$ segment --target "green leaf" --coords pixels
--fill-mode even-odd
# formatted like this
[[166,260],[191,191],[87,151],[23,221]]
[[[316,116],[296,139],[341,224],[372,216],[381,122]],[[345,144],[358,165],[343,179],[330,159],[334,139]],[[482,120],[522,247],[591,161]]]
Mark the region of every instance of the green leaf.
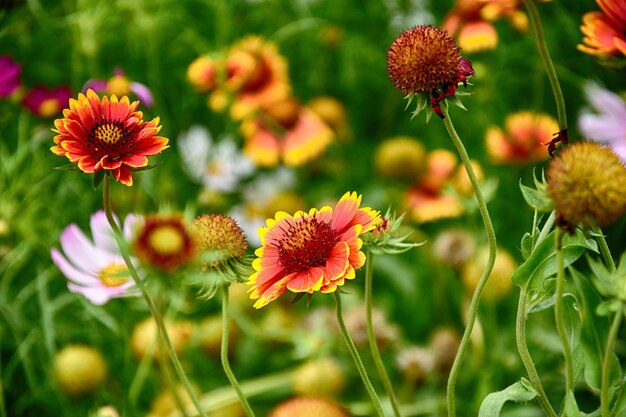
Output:
[[537,189],[531,188],[522,184],[520,179],[519,185],[523,196],[527,204],[532,208],[539,212],[548,212],[552,210],[552,203],[551,201],[543,189],[539,188]]
[[528,258],[532,252],[533,244],[533,240],[532,235],[528,232],[526,232],[522,238],[521,241],[521,253],[524,260],[528,259]]
[[[535,249],[529,257],[515,272],[512,277],[513,283],[523,288],[530,292],[535,291],[540,293],[543,289],[545,279],[550,277],[556,274],[558,268],[556,254],[556,230],[548,235]],[[562,242],[562,250],[564,262],[564,267],[566,267],[574,262],[587,250],[591,250],[597,253],[597,246],[595,241],[587,239],[581,231],[577,229],[574,236],[567,234],[563,235]]]
[[568,391],[565,398],[564,409],[564,415],[567,417],[583,417],[583,415],[579,409],[574,395],[571,391]]
[[76,164],[72,163],[64,165],[61,166],[53,167],[53,169],[61,171],[71,171],[76,172],[80,171],[77,166]]
[[500,391],[491,393],[484,398],[479,410],[479,417],[494,417],[499,416],[502,408],[506,402],[511,401],[519,403],[524,403],[534,399],[537,395],[537,393],[530,382],[524,378],[521,378],[521,380],[506,388]]
[[105,175],[107,174],[105,170],[102,170],[95,172],[93,177],[92,184],[94,190],[98,188],[99,184],[101,183],[104,178]]

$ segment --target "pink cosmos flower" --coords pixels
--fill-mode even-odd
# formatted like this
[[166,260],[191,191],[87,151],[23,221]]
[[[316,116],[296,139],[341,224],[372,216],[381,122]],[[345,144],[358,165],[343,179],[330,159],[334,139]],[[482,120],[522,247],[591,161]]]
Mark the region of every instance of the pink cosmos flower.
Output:
[[[130,276],[104,212],[100,210],[91,216],[90,225],[93,240],[89,239],[76,224],[72,224],[65,228],[61,235],[60,240],[64,255],[54,247],[51,251],[51,258],[57,266],[68,279],[68,289],[72,292],[81,294],[95,305],[103,305],[113,298],[139,295]],[[125,220],[123,227],[124,237],[129,240],[133,234],[134,227],[139,220],[135,215],[128,215]]]
[[618,156],[626,163],[626,102],[618,95],[608,90],[601,87],[597,83],[589,82],[584,86],[584,93],[588,102],[593,110],[589,109],[583,110],[578,120],[578,126],[581,133],[588,139],[609,145]]
[[64,108],[68,106],[69,101],[72,96],[72,92],[70,88],[65,86],[49,89],[43,86],[36,86],[27,93],[22,100],[22,104],[30,110],[34,115],[45,118],[53,117],[59,114]]
[[0,98],[5,98],[11,96],[21,85],[20,75],[21,71],[21,65],[13,60],[7,55],[2,55],[0,58]]
[[118,97],[135,95],[143,105],[149,108],[153,106],[154,102],[153,96],[149,88],[142,83],[130,81],[124,74],[123,70],[119,68],[115,68],[113,77],[107,80],[99,79],[91,79],[86,82],[83,88],[83,93],[85,93],[90,89],[91,89],[98,93],[104,92],[109,95],[115,95]]

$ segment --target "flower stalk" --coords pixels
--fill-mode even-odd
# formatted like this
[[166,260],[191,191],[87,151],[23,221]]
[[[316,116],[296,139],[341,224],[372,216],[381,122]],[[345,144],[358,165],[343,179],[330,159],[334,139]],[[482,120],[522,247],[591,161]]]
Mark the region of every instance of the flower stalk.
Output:
[[566,374],[566,392],[573,392],[574,388],[574,375],[572,351],[568,338],[565,324],[563,300],[565,280],[564,265],[564,257],[562,249],[562,241],[563,231],[559,226],[556,230],[556,248],[557,270],[554,313],[557,330],[563,346]]
[[373,262],[373,254],[368,247],[366,254],[365,277],[365,295],[366,321],[369,347],[376,367],[384,386],[385,392],[389,398],[395,417],[401,417],[400,408],[391,382],[385,368],[377,345],[375,332],[373,327],[372,312]]
[[447,131],[453,142],[460,156],[474,190],[480,212],[487,235],[489,251],[487,262],[483,273],[476,287],[470,303],[466,327],[461,340],[460,346],[452,366],[448,380],[447,389],[447,394],[448,416],[453,417],[456,415],[455,403],[455,389],[460,367],[466,353],[478,311],[481,295],[493,268],[495,262],[496,248],[496,238],[495,233],[485,200],[468,154],[463,143],[453,125],[449,115],[447,105],[440,106],[444,116],[443,121]]
[[222,335],[220,356],[223,369],[244,410],[247,417],[254,417],[255,415],[234,374],[230,366],[228,357],[229,349],[229,335],[230,325],[229,302],[229,291],[230,285],[222,285]]
[[601,390],[600,394],[601,398],[601,417],[607,417],[611,416],[609,400],[609,394],[610,376],[612,365],[613,354],[618,332],[621,325],[624,313],[621,309],[615,313],[607,340],[603,361],[601,381]]
[[339,326],[348,348],[354,361],[360,376],[371,399],[377,414],[380,417],[385,417],[381,401],[371,383],[366,370],[361,359],[357,349],[348,331],[344,320],[341,300],[340,295],[336,290],[333,294],[334,294],[336,305],[336,313]]
[[108,220],[120,249],[121,254],[128,269],[128,271],[135,284],[139,289],[144,299],[157,326],[160,335],[165,345],[177,375],[195,407],[201,417],[208,417],[202,409],[196,396],[178,358],[168,334],[162,317],[133,264],[124,243],[120,227],[116,222],[112,213],[110,201],[110,179],[111,175],[107,173],[104,177],[103,182],[103,207]]

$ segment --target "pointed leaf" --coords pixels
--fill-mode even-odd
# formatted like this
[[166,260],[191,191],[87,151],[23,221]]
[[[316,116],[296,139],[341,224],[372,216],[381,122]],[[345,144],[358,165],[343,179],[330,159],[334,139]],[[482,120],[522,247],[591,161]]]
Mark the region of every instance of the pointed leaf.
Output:
[[506,402],[511,401],[519,403],[524,403],[534,399],[537,395],[537,393],[528,380],[522,378],[521,380],[508,387],[501,391],[491,393],[484,398],[479,410],[479,417],[495,417],[499,416],[502,408]]
[[102,170],[95,172],[92,181],[92,185],[94,189],[94,190],[98,188],[99,185],[102,181],[107,172],[108,171]]
[[[556,231],[553,231],[538,245],[529,257],[515,272],[512,277],[513,283],[521,287],[526,288],[529,292],[534,291],[541,292],[543,288],[545,279],[556,274],[558,268],[556,254]],[[597,253],[597,246],[595,241],[587,239],[581,231],[577,229],[574,237],[566,233],[562,239],[562,247],[564,267],[566,267],[574,262],[587,250],[591,250]]]

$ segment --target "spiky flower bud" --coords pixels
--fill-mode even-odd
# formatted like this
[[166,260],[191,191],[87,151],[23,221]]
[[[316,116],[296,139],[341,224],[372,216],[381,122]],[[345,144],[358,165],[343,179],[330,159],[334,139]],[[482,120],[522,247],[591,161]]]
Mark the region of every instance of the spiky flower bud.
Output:
[[190,231],[198,250],[205,252],[211,252],[215,261],[209,265],[204,265],[203,269],[211,267],[216,267],[222,261],[232,258],[238,258],[243,256],[247,252],[248,246],[244,233],[233,218],[219,214],[205,214],[195,219],[191,224]]
[[575,143],[564,149],[551,162],[547,170],[547,192],[552,200],[561,220],[571,225],[580,225],[586,228],[596,225],[600,227],[609,226],[619,219],[626,211],[626,168],[616,154],[610,149],[594,142],[583,141]]

